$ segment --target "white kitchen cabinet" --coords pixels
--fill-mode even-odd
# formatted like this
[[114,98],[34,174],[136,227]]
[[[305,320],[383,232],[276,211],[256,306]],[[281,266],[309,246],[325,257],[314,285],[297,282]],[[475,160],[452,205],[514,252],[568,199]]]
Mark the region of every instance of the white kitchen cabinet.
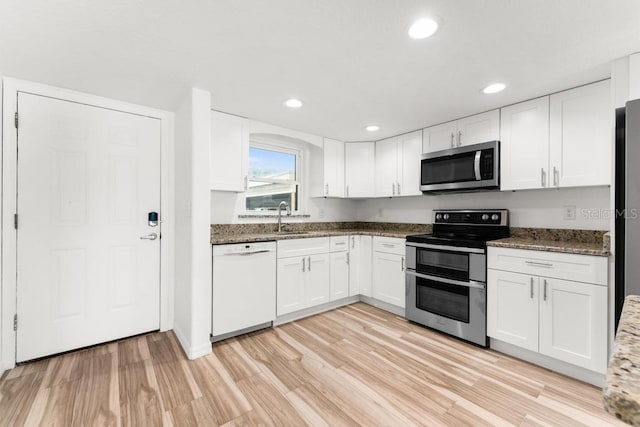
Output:
[[375,195],[379,197],[392,197],[421,195],[420,186],[420,157],[422,146],[422,130],[376,142],[375,169],[375,184]]
[[359,142],[355,143],[345,143],[345,196],[350,198],[371,197],[375,196],[375,144],[372,142]]
[[[492,338],[536,352],[596,372],[605,373],[607,361],[607,258],[573,254],[540,252],[540,257],[535,251],[489,247],[488,253],[487,298],[487,333]],[[576,272],[571,281],[564,279],[572,270]],[[593,282],[578,282],[578,278],[593,280]]]
[[374,237],[373,242],[374,249],[372,259],[372,276],[373,298],[402,308],[405,308],[405,243],[404,239],[378,237]]
[[448,122],[423,129],[423,145],[422,149],[423,153],[438,151],[448,149],[454,147],[457,130],[457,122],[455,121]]
[[494,110],[482,113],[423,129],[423,153],[442,150],[457,147],[498,140],[500,139],[500,110]]
[[358,235],[352,235],[349,240],[350,244],[349,251],[350,255],[349,270],[349,295],[352,296],[360,294],[370,297],[372,296],[372,236]]
[[610,79],[600,82],[550,95],[550,186],[563,187],[609,185],[611,181],[610,165],[612,138],[612,125],[611,121],[612,111],[610,99]]
[[330,255],[330,270],[331,274],[330,283],[330,300],[332,301],[348,297],[349,295],[350,251],[341,251],[339,252],[332,252]]
[[511,190],[606,185],[610,184],[610,167],[612,136],[611,123],[610,82],[607,80],[506,107],[501,109],[501,190]]
[[249,137],[245,119],[240,117],[215,111],[211,111],[210,173],[210,190],[241,192],[246,190],[247,180],[247,164],[249,145]]
[[501,109],[501,125],[500,129],[501,151],[500,163],[501,171],[501,190],[510,190],[544,188],[548,187],[549,177],[549,97],[544,97],[509,106]]
[[345,193],[345,143],[340,141],[324,138],[323,147],[323,172],[324,180],[323,195],[326,197],[344,197]]
[[330,243],[330,238],[311,238],[309,239],[302,239],[282,240],[277,242],[278,253],[277,258],[277,315],[279,316],[303,309],[315,306],[330,301],[330,281],[331,277],[330,270],[330,257],[329,253]]
[[539,347],[540,353],[579,366],[602,373],[606,372],[607,358],[607,287],[551,278],[541,278],[540,288],[542,295],[540,302]]
[[278,259],[277,264],[277,315],[281,315],[293,312],[305,308],[306,304],[305,300],[306,296],[307,278],[306,267],[308,256],[293,257]]
[[538,299],[538,277],[529,275],[497,270],[488,269],[487,276],[487,334],[491,337],[533,351],[538,351],[538,316],[539,312]]

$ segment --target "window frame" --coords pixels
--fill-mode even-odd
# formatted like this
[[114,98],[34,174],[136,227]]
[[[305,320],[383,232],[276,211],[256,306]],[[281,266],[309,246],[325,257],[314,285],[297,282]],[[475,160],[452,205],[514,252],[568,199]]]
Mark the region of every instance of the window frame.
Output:
[[[254,148],[278,152],[293,155],[295,156],[295,180],[270,179],[264,178],[252,178],[247,169],[247,186],[249,181],[278,184],[297,185],[297,209],[291,209],[291,215],[298,215],[303,214],[303,197],[304,191],[303,168],[304,148],[298,144],[292,143],[288,143],[261,136],[250,136],[247,155],[247,163],[250,159],[250,149]],[[251,210],[247,209],[247,199],[248,187],[244,194],[244,198],[243,209],[246,215],[274,216],[278,215],[277,209],[273,210]]]

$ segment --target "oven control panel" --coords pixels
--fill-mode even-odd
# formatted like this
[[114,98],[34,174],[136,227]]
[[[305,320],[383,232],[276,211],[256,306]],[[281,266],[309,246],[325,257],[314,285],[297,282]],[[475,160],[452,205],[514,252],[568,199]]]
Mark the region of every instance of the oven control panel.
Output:
[[508,210],[436,210],[434,213],[433,224],[449,224],[472,225],[508,225]]

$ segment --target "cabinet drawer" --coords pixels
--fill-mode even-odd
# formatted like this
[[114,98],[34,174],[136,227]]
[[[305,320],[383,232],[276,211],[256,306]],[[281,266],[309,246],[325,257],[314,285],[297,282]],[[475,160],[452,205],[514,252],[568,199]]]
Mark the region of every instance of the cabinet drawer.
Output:
[[487,267],[493,269],[568,280],[607,286],[608,280],[608,258],[595,256],[516,249],[488,247]]
[[405,239],[381,237],[375,236],[373,239],[373,250],[376,252],[380,252],[401,255],[405,255]]
[[324,253],[329,253],[330,249],[330,237],[321,237],[319,238],[308,238],[285,240],[281,240],[277,242],[277,257],[281,258],[310,255]]
[[349,235],[343,236],[334,236],[330,237],[330,251],[333,252],[341,251],[345,251],[349,250]]

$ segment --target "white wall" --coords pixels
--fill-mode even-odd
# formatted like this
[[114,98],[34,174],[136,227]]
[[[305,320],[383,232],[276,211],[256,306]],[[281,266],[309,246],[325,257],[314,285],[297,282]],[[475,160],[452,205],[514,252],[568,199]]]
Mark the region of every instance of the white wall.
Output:
[[176,273],[174,330],[188,357],[193,359],[211,352],[211,345],[209,340],[211,319],[211,248],[209,238],[210,210],[209,177],[210,111],[210,94],[204,90],[192,89],[181,105],[176,114],[175,200],[176,204],[176,252],[175,269]]
[[[609,212],[609,187],[593,187],[590,188],[533,190],[513,192],[492,192],[430,196],[420,196],[404,198],[372,199],[356,202],[356,221],[425,223],[432,223],[432,209],[475,209],[486,208],[490,209],[505,208],[510,210],[510,224],[514,227],[559,228],[598,230],[610,230]],[[563,220],[563,206],[576,206],[576,220]]]

